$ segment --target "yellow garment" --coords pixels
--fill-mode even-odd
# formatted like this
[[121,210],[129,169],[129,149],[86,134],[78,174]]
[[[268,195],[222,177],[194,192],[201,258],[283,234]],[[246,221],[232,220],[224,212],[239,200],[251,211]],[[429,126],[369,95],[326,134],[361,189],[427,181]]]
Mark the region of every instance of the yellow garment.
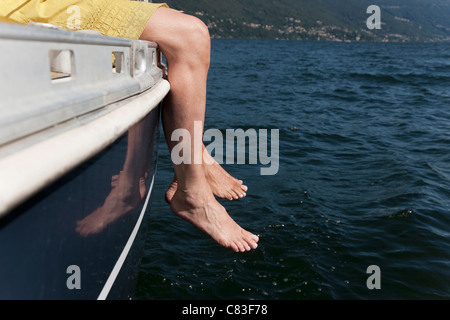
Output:
[[107,36],[135,39],[139,39],[148,21],[158,7],[164,6],[167,7],[166,3],[152,3],[124,0],[0,0],[0,22],[13,22],[23,24],[27,24],[30,22],[39,22],[52,24],[68,30],[96,30]]

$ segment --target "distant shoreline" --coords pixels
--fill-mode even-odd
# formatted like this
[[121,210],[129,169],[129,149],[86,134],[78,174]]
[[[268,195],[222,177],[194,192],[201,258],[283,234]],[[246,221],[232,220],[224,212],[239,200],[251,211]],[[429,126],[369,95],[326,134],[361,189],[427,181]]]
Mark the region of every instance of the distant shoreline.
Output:
[[[179,9],[200,19],[207,25],[213,38],[233,38],[287,40],[298,40],[350,42],[450,42],[450,26],[448,17],[450,16],[450,3],[445,0],[396,0],[395,5],[389,0],[377,0],[375,4],[367,0],[348,0],[337,2],[333,0],[304,0],[300,2],[293,0],[280,0],[276,2],[265,0],[254,0],[247,2],[232,0],[225,2],[190,0],[167,0],[166,3],[171,7]],[[371,20],[373,9],[369,10],[372,5],[379,8],[379,13],[377,17],[380,28],[370,28],[368,24]]]
[[450,43],[450,38],[446,39],[432,39],[416,41],[416,40],[403,41],[399,41],[390,40],[392,41],[374,40],[332,40],[322,39],[318,40],[308,39],[291,39],[281,38],[247,37],[228,37],[216,36],[212,35],[210,39],[227,39],[250,40],[263,40],[286,41],[301,41],[320,42],[324,42],[347,43]]

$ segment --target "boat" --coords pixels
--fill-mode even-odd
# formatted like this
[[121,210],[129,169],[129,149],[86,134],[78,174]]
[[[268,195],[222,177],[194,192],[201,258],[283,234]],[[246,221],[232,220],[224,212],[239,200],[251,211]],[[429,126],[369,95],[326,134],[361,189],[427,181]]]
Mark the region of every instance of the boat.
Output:
[[27,25],[0,23],[0,293],[0,300],[85,300],[132,299],[145,238],[146,219],[150,211],[151,193],[156,172],[161,105],[170,89],[162,56],[157,44],[151,42],[102,36],[93,31],[66,31],[54,26],[38,23]]

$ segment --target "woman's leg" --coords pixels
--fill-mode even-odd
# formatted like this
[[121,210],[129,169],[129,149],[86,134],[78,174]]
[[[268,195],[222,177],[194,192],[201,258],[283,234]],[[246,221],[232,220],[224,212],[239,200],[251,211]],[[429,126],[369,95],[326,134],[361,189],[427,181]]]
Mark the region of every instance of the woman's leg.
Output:
[[163,126],[170,152],[177,143],[170,140],[171,136],[176,129],[186,129],[192,138],[189,146],[191,153],[191,162],[174,165],[175,174],[177,178],[177,188],[170,202],[171,209],[179,216],[188,221],[209,235],[220,244],[236,251],[247,251],[257,247],[258,237],[240,227],[228,214],[225,209],[216,200],[207,179],[204,165],[195,163],[194,159],[203,159],[203,145],[201,139],[194,139],[194,123],[203,122],[205,117],[207,75],[210,61],[210,37],[207,28],[199,19],[168,8],[159,8],[151,18],[142,34],[140,39],[157,42],[167,60],[169,71],[168,75],[171,88],[163,108]]

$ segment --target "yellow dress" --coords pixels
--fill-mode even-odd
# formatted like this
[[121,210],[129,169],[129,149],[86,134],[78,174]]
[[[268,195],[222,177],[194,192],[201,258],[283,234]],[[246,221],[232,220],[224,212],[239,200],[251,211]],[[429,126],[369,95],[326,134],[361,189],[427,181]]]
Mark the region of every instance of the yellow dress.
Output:
[[158,7],[164,6],[167,7],[166,3],[152,3],[136,1],[122,0],[0,0],[0,22],[10,22],[24,24],[31,22],[39,22],[52,24],[68,30],[93,30],[100,31],[103,35],[133,39],[139,39],[148,21]]

